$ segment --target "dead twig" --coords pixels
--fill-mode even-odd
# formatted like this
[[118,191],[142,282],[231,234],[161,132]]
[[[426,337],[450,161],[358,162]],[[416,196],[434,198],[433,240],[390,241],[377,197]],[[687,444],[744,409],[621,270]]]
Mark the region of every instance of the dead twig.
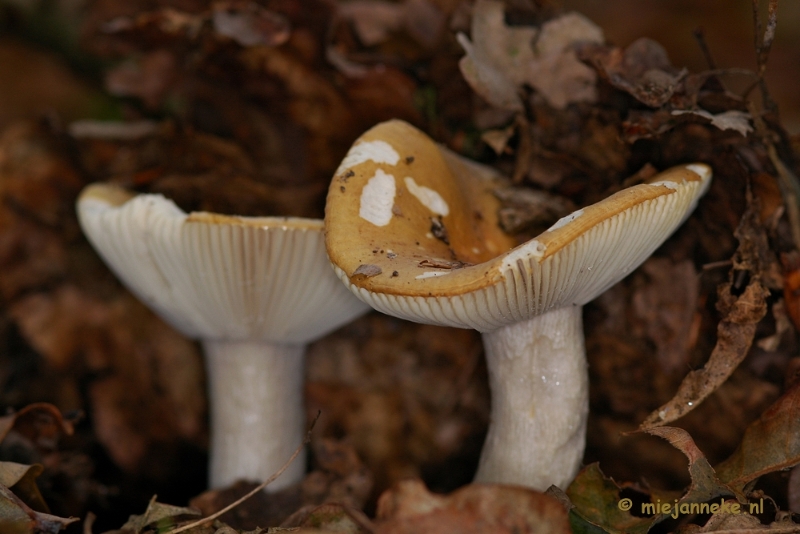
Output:
[[693,35],[699,46],[705,58],[707,63],[710,70],[716,70],[717,66],[715,60],[714,60],[707,42],[705,36],[703,29],[700,26],[693,31]]

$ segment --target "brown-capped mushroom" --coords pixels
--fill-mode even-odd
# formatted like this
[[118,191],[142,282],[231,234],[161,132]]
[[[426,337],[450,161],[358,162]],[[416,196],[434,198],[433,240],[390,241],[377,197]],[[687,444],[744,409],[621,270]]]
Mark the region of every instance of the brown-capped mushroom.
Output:
[[588,385],[581,308],[636,268],[687,218],[710,183],[711,169],[704,164],[690,164],[666,170],[647,183],[625,189],[600,202],[573,212],[531,241],[517,247],[497,226],[497,201],[491,192],[502,179],[491,169],[459,157],[403,121],[389,121],[370,129],[355,143],[334,176],[328,195],[325,220],[327,251],[339,277],[354,294],[380,312],[417,322],[475,329],[483,333],[492,396],[491,419],[476,479],[489,482],[517,483],[543,490],[553,484],[565,488],[576,473],[583,456],[588,405]]
[[[264,480],[280,468],[304,438],[306,420],[303,405],[304,347],[310,342],[365,312],[369,308],[352,296],[337,280],[325,255],[322,221],[309,219],[235,217],[202,212],[186,213],[161,195],[137,195],[108,184],[92,184],[83,191],[77,203],[80,224],[89,241],[126,286],[161,317],[184,334],[202,342],[208,375],[211,428],[210,487],[224,487],[239,479]],[[267,489],[276,490],[300,480],[306,468],[301,456]]]

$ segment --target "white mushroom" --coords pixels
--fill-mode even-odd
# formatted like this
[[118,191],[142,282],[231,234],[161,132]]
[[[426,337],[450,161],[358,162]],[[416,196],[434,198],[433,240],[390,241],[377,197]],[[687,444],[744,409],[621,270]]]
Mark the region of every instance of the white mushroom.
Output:
[[[707,165],[691,164],[667,170],[648,183],[634,186],[565,217],[534,239],[518,247],[497,227],[497,202],[492,193],[501,180],[493,170],[454,155],[405,122],[392,121],[375,126],[355,143],[354,152],[364,143],[386,143],[401,157],[394,163],[372,158],[346,158],[330,186],[326,210],[326,247],[337,274],[353,293],[380,312],[417,322],[475,329],[483,333],[492,397],[491,420],[475,480],[487,482],[517,483],[543,490],[553,484],[565,489],[576,473],[583,457],[588,406],[588,381],[582,325],[582,307],[635,269],[687,218],[710,183],[711,171]],[[359,215],[363,203],[372,201],[364,191],[372,176],[390,176],[383,189],[392,191],[392,208],[381,224]],[[436,210],[418,194],[425,187],[425,198],[436,198]],[[392,249],[391,258],[382,251]]]
[[[305,345],[365,312],[368,308],[352,296],[337,280],[325,255],[322,221],[296,218],[246,218],[200,212],[187,214],[161,195],[135,195],[106,183],[87,186],[76,203],[80,224],[90,242],[125,285],[166,321],[187,336],[203,341],[209,384],[211,431],[210,487],[219,488],[240,479],[263,480],[279,469],[304,438],[306,419],[302,401]],[[301,455],[268,490],[276,490],[301,480],[306,467]]]

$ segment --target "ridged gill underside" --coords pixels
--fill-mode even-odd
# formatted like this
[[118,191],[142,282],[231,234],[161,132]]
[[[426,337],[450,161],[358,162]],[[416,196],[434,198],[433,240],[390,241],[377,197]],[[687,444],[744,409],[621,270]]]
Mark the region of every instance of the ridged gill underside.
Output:
[[195,338],[225,340],[261,340],[276,343],[306,343],[349,321],[364,312],[366,307],[349,293],[334,276],[325,253],[322,221],[293,218],[250,218],[201,213],[187,214],[161,195],[131,195],[111,185],[95,184],[87,188],[78,200],[78,212],[81,225],[90,242],[125,285],[163,318],[186,335]]

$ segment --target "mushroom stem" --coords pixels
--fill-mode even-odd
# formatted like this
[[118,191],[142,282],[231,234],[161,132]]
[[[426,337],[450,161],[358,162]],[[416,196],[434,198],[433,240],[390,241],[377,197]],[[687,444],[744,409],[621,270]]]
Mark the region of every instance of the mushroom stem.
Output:
[[483,334],[488,369],[492,403],[490,424],[475,481],[520,484],[544,491],[552,484],[565,489],[575,476],[583,457],[588,409],[588,378],[582,322],[582,306],[568,306]]
[[[210,395],[211,456],[209,470],[210,488],[225,487],[240,479],[263,481],[283,466],[303,439],[306,423],[303,400],[304,357],[306,346],[302,344],[284,345],[258,342],[204,341],[204,347]],[[305,471],[305,461],[301,454],[283,474],[268,487],[266,491],[275,491],[300,481]]]

